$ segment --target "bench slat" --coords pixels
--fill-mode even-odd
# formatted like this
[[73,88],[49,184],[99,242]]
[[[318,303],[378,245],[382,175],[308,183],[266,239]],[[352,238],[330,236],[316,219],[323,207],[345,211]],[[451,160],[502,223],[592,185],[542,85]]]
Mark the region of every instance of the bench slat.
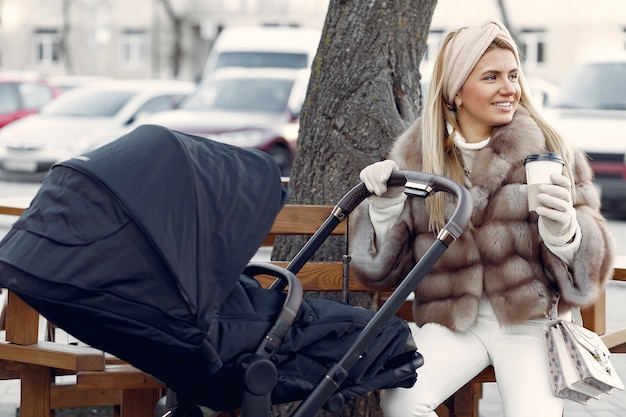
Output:
[[55,409],[107,406],[121,403],[121,391],[119,388],[107,389],[79,390],[77,384],[52,384],[50,394],[50,408]]
[[[272,235],[311,235],[321,226],[331,213],[334,206],[328,205],[299,205],[287,204],[279,212],[272,226],[270,233]],[[347,227],[346,222],[342,222],[333,230],[332,234],[337,235],[345,234]]]
[[80,389],[110,389],[114,388],[131,389],[144,389],[165,388],[164,384],[146,374],[129,364],[107,365],[104,372],[98,371],[82,371],[77,374],[77,384]]
[[[341,262],[321,262],[308,261],[297,274],[298,279],[300,280],[305,291],[342,291],[343,265]],[[375,291],[355,280],[351,279],[349,285],[351,291]],[[261,284],[265,287],[269,286],[274,280],[274,278],[266,275],[260,275],[256,277]],[[285,268],[289,262],[277,261],[271,261],[272,264]]]
[[7,215],[20,216],[25,209],[26,208],[6,205],[4,204],[0,204],[0,214],[5,215]]
[[611,352],[616,353],[626,353],[626,328],[624,328],[601,336],[601,338]]
[[[312,236],[328,217],[331,213],[334,207],[330,205],[300,205],[286,204],[280,211],[276,217],[269,233],[261,245],[266,247],[274,244],[276,236],[281,235],[301,235]],[[346,233],[347,227],[346,222],[342,222],[330,233],[333,235],[341,235]]]
[[613,278],[614,280],[625,281],[626,281],[626,256],[617,256],[614,264],[615,266]]
[[52,368],[76,371],[81,370],[92,370],[96,371],[104,369],[105,363],[104,356],[102,351],[89,347],[83,346],[69,345],[53,342],[39,341],[38,343],[29,345],[20,345],[6,342],[5,340],[0,340],[0,359],[27,364],[46,366]]

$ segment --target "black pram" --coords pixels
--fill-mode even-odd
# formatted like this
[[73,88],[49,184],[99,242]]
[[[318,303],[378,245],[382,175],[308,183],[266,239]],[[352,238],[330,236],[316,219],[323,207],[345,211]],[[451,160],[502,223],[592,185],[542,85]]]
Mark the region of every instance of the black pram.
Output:
[[[242,407],[243,393],[251,391],[243,375],[249,368],[248,360],[264,356],[277,368],[277,382],[270,393],[273,404],[303,399],[316,389],[332,367],[342,360],[346,347],[356,344],[375,314],[371,311],[324,299],[302,299],[294,273],[278,268],[247,264],[258,249],[287,197],[274,161],[264,153],[235,147],[147,124],[108,145],[55,166],[30,205],[0,244],[0,283],[13,291],[55,324],[86,343],[116,355],[165,383],[178,397],[179,402],[204,405],[218,411]],[[340,386],[328,391],[341,402],[374,389],[413,385],[422,360],[415,347],[406,323],[392,315],[412,288],[387,307],[394,308],[378,325],[359,359],[352,360]],[[261,288],[253,277],[260,272],[276,275],[278,290],[289,284],[289,292]],[[456,239],[464,227],[466,220],[461,220],[452,232]],[[304,262],[302,254],[291,271],[296,273]],[[367,195],[360,190],[358,200],[349,202],[353,207]],[[407,178],[396,179],[403,186]]]

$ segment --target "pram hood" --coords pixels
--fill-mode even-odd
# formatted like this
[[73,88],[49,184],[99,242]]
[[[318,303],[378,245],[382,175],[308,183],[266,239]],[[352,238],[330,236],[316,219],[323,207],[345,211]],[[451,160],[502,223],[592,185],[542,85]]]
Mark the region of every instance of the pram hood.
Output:
[[[52,181],[45,181],[30,207],[13,227],[44,235],[60,243],[80,241],[83,231],[68,226],[68,219],[93,217],[85,198],[90,199],[89,193],[106,193],[118,204],[138,226],[159,254],[173,277],[199,329],[206,331],[220,306],[267,234],[276,215],[286,200],[286,189],[281,183],[278,167],[270,156],[263,152],[239,148],[170,130],[160,126],[143,125],[117,140],[88,153],[60,163],[52,169],[51,178],[56,170],[70,170],[78,176],[85,176],[99,186],[100,190],[88,191],[78,198],[63,198],[64,189]],[[9,259],[2,255],[2,260],[35,276],[46,277],[48,266],[22,262],[19,253]]]

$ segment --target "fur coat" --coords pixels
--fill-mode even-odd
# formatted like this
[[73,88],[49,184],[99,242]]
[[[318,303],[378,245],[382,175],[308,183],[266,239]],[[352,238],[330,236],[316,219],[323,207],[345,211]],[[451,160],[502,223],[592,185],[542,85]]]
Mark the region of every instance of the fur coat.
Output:
[[[546,152],[545,140],[539,128],[521,105],[511,123],[494,129],[489,144],[478,152],[473,163],[470,192],[473,203],[471,223],[457,240],[452,243],[416,288],[413,309],[414,318],[418,325],[433,321],[456,331],[465,331],[477,320],[480,297],[487,296],[501,325],[511,325],[547,316],[555,291],[561,294],[560,310],[574,306],[584,307],[594,303],[612,273],[614,243],[600,210],[599,197],[592,182],[592,172],[584,155],[576,150],[574,171],[577,194],[574,203],[582,237],[580,247],[569,267],[545,246],[538,232],[538,216],[528,211],[524,162],[525,156]],[[376,249],[374,233],[368,212],[368,204],[365,200],[350,216],[350,239],[351,269],[358,280],[374,288],[390,288],[396,286],[437,239],[428,229],[428,221],[423,198],[409,197],[399,218],[380,247]],[[402,170],[420,171],[422,166],[420,123],[419,119],[394,143],[390,156]],[[447,216],[452,213],[455,204],[451,203],[446,207]]]

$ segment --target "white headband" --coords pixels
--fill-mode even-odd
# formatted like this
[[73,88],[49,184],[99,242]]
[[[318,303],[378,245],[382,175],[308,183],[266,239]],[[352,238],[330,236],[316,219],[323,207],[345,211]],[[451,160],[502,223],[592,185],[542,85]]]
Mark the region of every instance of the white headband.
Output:
[[446,50],[448,67],[444,68],[443,79],[443,88],[444,100],[448,106],[454,105],[454,98],[458,93],[467,79],[469,75],[487,49],[496,38],[500,38],[510,45],[519,66],[520,62],[516,45],[508,30],[498,21],[494,19],[487,21],[481,25],[460,29],[448,45]]

